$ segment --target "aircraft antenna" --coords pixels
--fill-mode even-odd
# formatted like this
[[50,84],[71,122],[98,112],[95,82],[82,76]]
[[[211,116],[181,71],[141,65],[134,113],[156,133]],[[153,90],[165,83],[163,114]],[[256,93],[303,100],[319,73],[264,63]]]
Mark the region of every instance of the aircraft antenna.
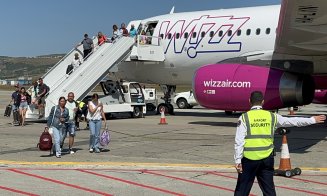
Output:
[[173,14],[174,12],[175,7],[173,6],[170,12],[170,14]]

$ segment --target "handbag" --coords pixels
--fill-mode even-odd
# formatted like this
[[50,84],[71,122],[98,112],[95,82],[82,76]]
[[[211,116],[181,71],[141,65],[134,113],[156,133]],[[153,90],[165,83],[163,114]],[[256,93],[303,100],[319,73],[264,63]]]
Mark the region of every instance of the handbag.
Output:
[[54,116],[57,109],[57,107],[55,107],[54,113],[52,119],[52,121],[49,128],[48,127],[48,131],[52,136],[53,132],[53,128],[52,125],[54,120]]
[[110,132],[107,128],[107,126],[103,131],[100,136],[100,141],[99,141],[101,146],[105,146],[104,147],[109,145],[111,139]]

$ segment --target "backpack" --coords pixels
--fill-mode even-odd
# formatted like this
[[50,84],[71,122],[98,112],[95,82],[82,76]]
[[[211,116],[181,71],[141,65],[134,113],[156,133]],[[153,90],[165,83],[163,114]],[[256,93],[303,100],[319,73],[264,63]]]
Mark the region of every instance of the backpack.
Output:
[[70,65],[68,65],[66,70],[66,74],[69,74],[70,75],[74,67],[71,63]]
[[47,95],[50,91],[50,87],[48,85],[44,84],[45,86],[46,91],[45,95]]
[[52,137],[51,137],[50,133],[44,130],[41,135],[39,140],[39,144],[38,142],[37,146],[41,151],[51,151],[53,145],[52,141]]
[[110,135],[109,130],[105,129],[101,134],[100,139],[100,145],[103,146],[107,146],[110,142],[111,138]]

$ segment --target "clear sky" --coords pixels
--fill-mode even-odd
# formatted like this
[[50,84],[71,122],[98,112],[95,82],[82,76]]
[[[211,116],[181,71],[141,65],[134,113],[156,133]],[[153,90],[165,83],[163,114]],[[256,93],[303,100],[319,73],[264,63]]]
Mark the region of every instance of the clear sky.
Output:
[[175,6],[175,12],[196,11],[213,9],[243,7],[266,5],[280,4],[281,0],[132,0],[40,0],[1,0],[0,13],[0,56],[34,56],[58,53],[66,53],[72,49],[75,45],[83,39],[83,34],[95,35],[98,31],[102,31],[107,35],[111,35],[113,23],[119,25],[123,22],[127,23],[132,20],[142,19],[150,17],[169,13],[172,7]]

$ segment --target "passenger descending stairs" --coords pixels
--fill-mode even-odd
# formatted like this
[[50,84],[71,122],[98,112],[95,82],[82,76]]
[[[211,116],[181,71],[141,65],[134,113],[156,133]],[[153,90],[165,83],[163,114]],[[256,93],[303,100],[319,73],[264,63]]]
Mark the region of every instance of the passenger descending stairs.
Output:
[[[44,83],[50,87],[50,92],[54,89],[60,84],[61,84],[64,79],[65,81],[65,77],[67,67],[71,64],[71,63],[74,58],[75,53],[78,53],[81,60],[82,58],[83,60],[83,45],[77,46],[79,47],[74,48],[69,52],[55,65],[45,74],[42,76]],[[94,37],[93,40],[94,47],[95,46],[97,45],[97,37]]]
[[66,68],[60,72],[61,73],[57,72],[57,77],[61,79],[56,79],[56,84],[53,84],[48,95],[46,99],[45,116],[47,118],[53,106],[58,104],[59,97],[63,96],[66,97],[69,92],[73,92],[75,95],[75,100],[80,100],[84,98],[90,91],[92,91],[109,72],[109,70],[126,58],[130,53],[135,41],[133,38],[127,37],[120,37],[112,43],[105,43],[100,46],[76,69],[69,75],[66,76]]

